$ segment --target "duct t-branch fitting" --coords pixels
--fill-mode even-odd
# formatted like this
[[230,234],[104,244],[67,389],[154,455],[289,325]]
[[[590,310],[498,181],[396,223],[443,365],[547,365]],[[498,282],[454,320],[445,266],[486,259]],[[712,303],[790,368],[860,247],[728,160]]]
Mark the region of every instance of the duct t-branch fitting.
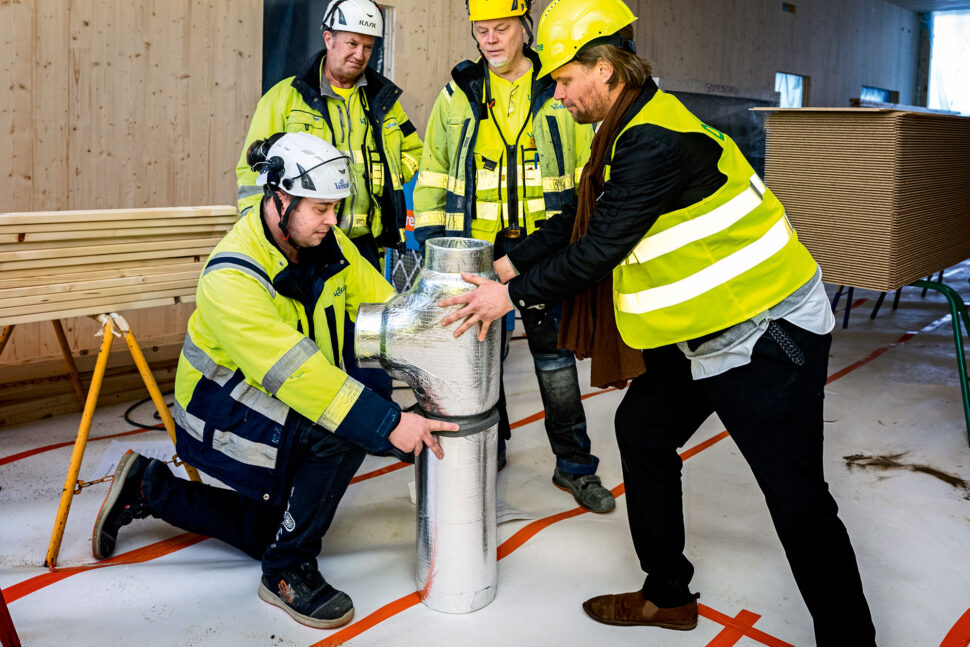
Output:
[[355,339],[356,355],[362,368],[381,368],[412,386],[423,416],[459,423],[460,431],[436,434],[446,456],[440,462],[431,451],[423,451],[416,460],[417,526],[418,561],[416,579],[421,600],[433,610],[452,613],[467,613],[483,607],[493,600],[497,589],[495,489],[498,417],[495,407],[499,394],[500,331],[497,322],[490,327],[485,343],[479,343],[474,329],[455,340],[453,334],[458,322],[443,328],[440,320],[459,307],[440,309],[437,301],[475,288],[460,277],[462,271],[494,279],[492,243],[466,238],[440,238],[427,241],[424,264],[410,289],[383,304],[361,304],[357,317]]

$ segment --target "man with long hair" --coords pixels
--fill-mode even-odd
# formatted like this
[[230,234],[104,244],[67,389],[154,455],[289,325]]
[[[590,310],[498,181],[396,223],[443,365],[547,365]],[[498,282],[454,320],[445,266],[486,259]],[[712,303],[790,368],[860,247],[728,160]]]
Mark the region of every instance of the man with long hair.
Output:
[[478,290],[442,301],[442,305],[466,304],[442,323],[464,320],[456,335],[479,323],[483,334],[489,323],[516,306],[572,299],[562,324],[570,337],[595,348],[626,347],[642,352],[646,370],[634,378],[614,417],[634,546],[646,578],[640,591],[592,597],[582,607],[596,621],[617,625],[641,625],[687,630],[697,626],[697,596],[688,588],[694,569],[686,556],[680,458],[677,451],[712,413],[716,413],[729,431],[760,485],[799,589],[813,618],[818,646],[874,646],[874,630],[851,543],[822,473],[823,396],[833,321],[817,264],[795,235],[782,207],[729,137],[704,123],[652,81],[649,64],[636,56],[631,24],[637,19],[621,0],[552,0],[536,29],[543,72],[557,81],[556,95],[579,122],[600,122],[581,181],[576,208],[566,210],[494,265],[502,283],[465,276]]

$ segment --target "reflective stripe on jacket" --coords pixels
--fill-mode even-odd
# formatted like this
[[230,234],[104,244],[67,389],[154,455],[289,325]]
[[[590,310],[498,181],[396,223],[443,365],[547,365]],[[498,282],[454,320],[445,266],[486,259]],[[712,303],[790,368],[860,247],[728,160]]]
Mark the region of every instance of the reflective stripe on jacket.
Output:
[[[502,163],[485,165],[476,153],[476,144],[483,128],[495,129],[489,117],[483,90],[487,75],[487,64],[480,60],[460,62],[452,71],[452,80],[437,97],[428,123],[418,179],[414,194],[415,234],[420,242],[441,235],[472,237],[493,240],[500,229],[508,225],[507,208],[501,201],[499,186],[507,186],[506,165]],[[530,234],[541,221],[558,213],[572,200],[584,165],[589,156],[593,133],[591,125],[578,125],[559,101],[552,99],[556,83],[547,77],[533,83],[532,131],[538,163],[523,158],[517,172],[520,223]],[[539,60],[533,51],[525,50],[533,65],[533,76],[539,73]]]
[[178,456],[248,496],[278,503],[284,495],[282,488],[294,412],[373,452],[389,449],[387,437],[400,419],[399,408],[362,386],[340,368],[345,318],[355,319],[360,303],[386,301],[394,290],[360,254],[342,232],[334,228],[320,245],[320,261],[313,264],[315,294],[296,297],[289,262],[265,235],[259,208],[243,217],[213,251],[204,268],[197,290],[197,308],[191,316],[176,375],[174,412]]
[[[653,348],[710,334],[749,319],[773,306],[811,279],[818,265],[797,238],[777,197],[767,188],[730,138],[698,120],[674,97],[659,90],[613,140],[613,154],[623,132],[647,124],[678,132],[704,134],[722,149],[717,169],[728,179],[715,193],[689,206],[660,215],[631,253],[613,272],[614,306],[618,328],[625,342],[633,348]],[[610,165],[605,166],[604,178],[610,180]]]
[[416,173],[421,157],[422,142],[398,100],[402,90],[368,67],[360,78],[348,105],[327,83],[321,83],[326,50],[314,55],[300,75],[283,80],[268,91],[258,102],[236,170],[240,214],[260,204],[262,190],[256,183],[257,174],[246,164],[246,154],[251,143],[279,132],[309,132],[332,144],[353,159],[358,194],[345,200],[340,213],[339,227],[352,238],[371,233],[382,246],[400,242],[407,214],[402,186]]

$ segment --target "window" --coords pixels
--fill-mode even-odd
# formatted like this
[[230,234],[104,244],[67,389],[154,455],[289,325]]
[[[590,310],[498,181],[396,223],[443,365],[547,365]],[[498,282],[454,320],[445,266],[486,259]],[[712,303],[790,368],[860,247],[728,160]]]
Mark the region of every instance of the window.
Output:
[[933,12],[931,20],[930,66],[928,107],[970,115],[970,66],[966,65],[970,57],[970,9],[957,11]]
[[777,72],[775,82],[775,91],[780,94],[779,107],[784,108],[799,108],[804,106],[806,101],[807,87],[806,77],[794,74]]
[[866,102],[898,103],[899,94],[898,91],[892,91],[875,87],[863,85],[861,89],[860,100]]

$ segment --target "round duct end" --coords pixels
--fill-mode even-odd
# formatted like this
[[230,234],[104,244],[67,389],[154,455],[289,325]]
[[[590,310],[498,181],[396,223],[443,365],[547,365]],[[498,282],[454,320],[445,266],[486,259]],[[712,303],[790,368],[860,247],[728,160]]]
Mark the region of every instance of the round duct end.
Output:
[[381,342],[383,317],[385,310],[385,304],[360,304],[355,325],[355,354],[360,368],[382,368],[381,357]]
[[456,273],[465,272],[489,275],[493,273],[493,244],[487,241],[469,238],[450,237],[430,239],[426,243],[426,255],[424,267],[434,272],[449,273]]

